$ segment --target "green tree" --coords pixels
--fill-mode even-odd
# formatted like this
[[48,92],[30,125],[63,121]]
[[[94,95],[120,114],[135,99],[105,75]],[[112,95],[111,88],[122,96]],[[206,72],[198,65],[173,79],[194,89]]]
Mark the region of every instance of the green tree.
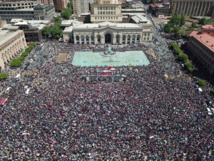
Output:
[[72,12],[71,8],[67,8],[61,12],[61,17],[68,20],[70,17],[72,13]]
[[203,18],[199,20],[199,24],[206,25],[207,23],[207,19],[205,18]]
[[196,27],[197,23],[196,22],[192,22],[191,27],[194,28]]
[[51,31],[52,30],[48,27],[44,27],[42,30],[42,35],[44,35],[46,37],[50,35]]
[[59,17],[55,17],[54,20],[55,24],[60,25],[61,25],[62,19]]
[[180,28],[176,27],[174,28],[173,28],[172,32],[175,34],[173,35],[177,37],[179,34],[178,35]]
[[8,74],[4,73],[0,73],[0,80],[5,79],[9,78],[8,77]]
[[180,27],[184,25],[185,25],[185,16],[183,14],[180,18]]
[[166,24],[164,27],[164,31],[168,33],[172,31],[171,30],[172,25],[170,24]]
[[178,14],[174,14],[171,18],[169,22],[169,23],[173,25],[173,27],[175,27],[180,26],[180,22],[181,18]]
[[51,33],[52,37],[58,39],[62,37],[62,31],[58,25],[53,25],[55,26],[51,27]]
[[211,89],[210,92],[213,96],[214,94],[214,89]]
[[197,84],[200,86],[205,86],[206,85],[206,81],[202,80],[198,80]]
[[183,53],[182,53],[178,55],[178,59],[185,62],[188,58],[188,55],[187,55]]
[[193,67],[192,63],[190,62],[188,61],[190,60],[186,60],[184,63],[185,68],[190,72],[192,72],[194,70]]
[[17,58],[18,59],[13,59],[10,64],[11,67],[17,67],[21,66],[21,60]]

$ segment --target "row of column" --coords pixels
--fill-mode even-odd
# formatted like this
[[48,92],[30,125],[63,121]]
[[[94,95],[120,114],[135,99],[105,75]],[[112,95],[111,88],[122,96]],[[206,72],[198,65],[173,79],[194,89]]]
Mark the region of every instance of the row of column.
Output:
[[[111,38],[111,43],[114,44],[125,44],[136,43],[140,43],[141,41],[141,37],[138,33],[137,35],[112,35]],[[74,36],[74,44],[105,44],[105,35],[101,36],[101,35],[94,36],[96,37],[91,36],[87,36],[81,35],[83,36]]]
[[189,15],[194,16],[204,16],[208,14],[209,14],[210,10],[212,6],[213,4],[214,6],[214,2],[208,2],[196,1],[198,2],[192,1],[181,1],[179,2],[175,2],[174,7],[173,5],[174,9],[174,10],[176,13]]

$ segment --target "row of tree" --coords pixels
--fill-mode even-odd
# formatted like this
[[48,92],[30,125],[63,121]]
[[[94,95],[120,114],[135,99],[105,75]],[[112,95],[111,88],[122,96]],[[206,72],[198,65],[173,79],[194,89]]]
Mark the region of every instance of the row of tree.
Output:
[[20,67],[22,62],[23,62],[23,61],[28,55],[31,51],[36,45],[35,43],[30,43],[32,44],[28,46],[28,49],[27,47],[23,53],[22,53],[20,57],[17,58],[12,60],[10,64],[11,67]]
[[195,69],[193,69],[193,64],[189,61],[188,56],[188,55],[183,53],[183,52],[180,48],[177,43],[171,43],[171,45],[174,51],[178,56],[178,59],[183,62],[186,69],[190,72],[191,72]]
[[0,80],[5,79],[9,78],[8,77],[8,74],[6,73],[0,73]]

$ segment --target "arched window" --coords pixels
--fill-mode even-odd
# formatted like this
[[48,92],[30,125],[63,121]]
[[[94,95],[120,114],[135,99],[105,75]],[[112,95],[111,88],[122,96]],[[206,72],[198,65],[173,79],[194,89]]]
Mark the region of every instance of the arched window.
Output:
[[140,43],[140,35],[137,35],[137,43]]
[[131,37],[129,34],[127,37],[127,42],[129,45]]
[[135,43],[135,35],[132,35],[132,43]]
[[101,36],[99,35],[97,35],[97,43],[101,43]]
[[122,42],[124,45],[126,40],[126,35],[123,35]]
[[89,44],[89,36],[87,34],[86,39],[86,43]]

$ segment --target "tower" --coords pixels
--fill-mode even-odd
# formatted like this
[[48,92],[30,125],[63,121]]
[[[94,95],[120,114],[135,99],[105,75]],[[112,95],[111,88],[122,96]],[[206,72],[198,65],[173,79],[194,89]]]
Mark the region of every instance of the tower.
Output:
[[108,21],[113,22],[122,22],[122,11],[121,2],[120,4],[118,0],[95,0],[93,4],[91,6],[91,22],[95,23],[100,22]]

